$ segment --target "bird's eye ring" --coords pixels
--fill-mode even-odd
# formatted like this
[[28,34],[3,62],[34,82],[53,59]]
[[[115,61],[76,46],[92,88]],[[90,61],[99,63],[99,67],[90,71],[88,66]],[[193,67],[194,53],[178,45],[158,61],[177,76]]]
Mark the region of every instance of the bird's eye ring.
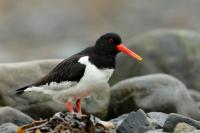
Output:
[[113,43],[113,39],[111,38],[109,39],[108,40],[109,43]]

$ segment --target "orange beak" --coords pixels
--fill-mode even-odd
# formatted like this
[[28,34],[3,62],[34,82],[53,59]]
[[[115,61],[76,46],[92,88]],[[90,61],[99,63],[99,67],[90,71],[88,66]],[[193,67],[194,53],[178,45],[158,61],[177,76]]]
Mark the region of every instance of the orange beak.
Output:
[[120,51],[136,59],[140,61],[142,61],[142,57],[141,57],[126,47],[122,44],[120,44],[116,46],[118,51]]

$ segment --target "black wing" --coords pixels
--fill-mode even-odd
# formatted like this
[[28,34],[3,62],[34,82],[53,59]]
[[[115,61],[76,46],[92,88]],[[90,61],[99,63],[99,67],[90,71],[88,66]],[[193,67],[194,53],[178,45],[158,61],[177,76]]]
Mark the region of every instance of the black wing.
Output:
[[82,77],[85,71],[85,65],[79,63],[78,61],[83,55],[78,54],[76,55],[69,57],[71,58],[66,59],[60,63],[50,72],[45,76],[40,79],[32,84],[25,86],[19,89],[17,89],[17,94],[23,93],[26,88],[33,86],[39,86],[47,84],[50,84],[52,82],[61,83],[59,82],[70,81],[76,81],[78,82]]

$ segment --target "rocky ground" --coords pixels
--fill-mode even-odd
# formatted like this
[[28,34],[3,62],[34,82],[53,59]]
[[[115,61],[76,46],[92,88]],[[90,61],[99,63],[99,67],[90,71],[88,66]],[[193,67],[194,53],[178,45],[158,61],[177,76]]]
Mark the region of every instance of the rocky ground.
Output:
[[[9,107],[2,107],[0,110],[1,115],[10,115],[8,116],[14,120],[4,119],[2,125],[0,125],[0,129],[1,133],[42,133],[200,133],[200,122],[191,118],[179,114],[173,113],[168,114],[159,112],[152,112],[146,113],[140,109],[135,112],[133,111],[129,113],[120,116],[114,119],[107,121],[103,121],[98,118],[91,115],[86,115],[80,116],[79,114],[65,113],[59,112],[54,115],[50,118],[42,120],[35,121],[28,116],[17,110]],[[2,111],[3,110],[7,110],[9,113]]]
[[[88,132],[95,133],[116,133],[160,133],[164,132],[183,133],[196,133],[200,132],[200,121],[196,121],[200,119],[200,114],[198,106],[199,96],[197,91],[189,91],[185,85],[181,81],[170,75],[159,73],[161,74],[154,74],[126,79],[116,84],[110,88],[111,92],[110,102],[101,107],[99,103],[95,106],[92,102],[95,98],[98,102],[98,95],[94,95],[92,99],[85,99],[83,102],[83,107],[84,111],[87,115],[81,118],[76,115],[68,113],[58,113],[58,106],[63,107],[59,109],[65,111],[63,104],[57,104],[49,98],[44,101],[40,100],[46,96],[40,95],[42,98],[31,103],[31,99],[30,94],[27,95],[26,104],[18,103],[17,108],[20,109],[18,106],[24,106],[22,110],[25,114],[18,110],[8,106],[0,107],[0,131],[3,133],[15,133],[13,132],[22,133],[26,132],[35,133],[57,132],[63,133],[61,132],[71,133],[75,132],[80,133]],[[94,108],[99,105],[97,112],[91,112],[89,108]],[[97,116],[106,121],[101,121],[99,118],[89,115],[94,113]],[[15,96],[17,100],[22,99],[26,96]],[[7,95],[2,95],[2,99]],[[7,100],[3,99],[2,103]],[[37,104],[34,106],[30,105],[32,104]],[[100,97],[101,101],[102,97]]]
[[[59,103],[47,95],[40,94],[35,92],[31,92],[21,95],[16,95],[15,90],[20,87],[31,82],[47,73],[61,60],[45,60],[16,63],[0,64],[0,133],[11,133],[16,131],[21,132],[25,130],[38,133],[56,130],[80,130],[80,132],[94,131],[99,132],[138,133],[160,133],[164,132],[185,133],[198,133],[200,128],[200,104],[199,65],[199,49],[200,35],[196,33],[183,31],[160,31],[150,32],[134,38],[130,42],[128,47],[133,48],[137,53],[141,53],[144,60],[142,63],[136,63],[125,55],[120,55],[117,62],[117,68],[110,82],[112,86],[106,86],[106,90],[96,92],[90,97],[83,99],[82,103],[83,107],[83,111],[86,116],[81,119],[73,115],[66,112],[65,103]],[[68,123],[74,121],[76,122],[71,124]]]

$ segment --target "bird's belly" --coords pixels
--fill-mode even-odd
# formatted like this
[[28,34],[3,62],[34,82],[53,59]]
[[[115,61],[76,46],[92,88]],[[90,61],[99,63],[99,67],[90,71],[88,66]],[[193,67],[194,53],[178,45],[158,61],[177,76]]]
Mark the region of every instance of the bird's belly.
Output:
[[80,80],[80,83],[84,85],[85,84],[91,84],[91,83],[93,84],[101,82],[105,82],[107,83],[111,76],[113,72],[113,69],[101,69],[103,70],[95,68],[94,69],[88,68],[87,67],[84,75]]

